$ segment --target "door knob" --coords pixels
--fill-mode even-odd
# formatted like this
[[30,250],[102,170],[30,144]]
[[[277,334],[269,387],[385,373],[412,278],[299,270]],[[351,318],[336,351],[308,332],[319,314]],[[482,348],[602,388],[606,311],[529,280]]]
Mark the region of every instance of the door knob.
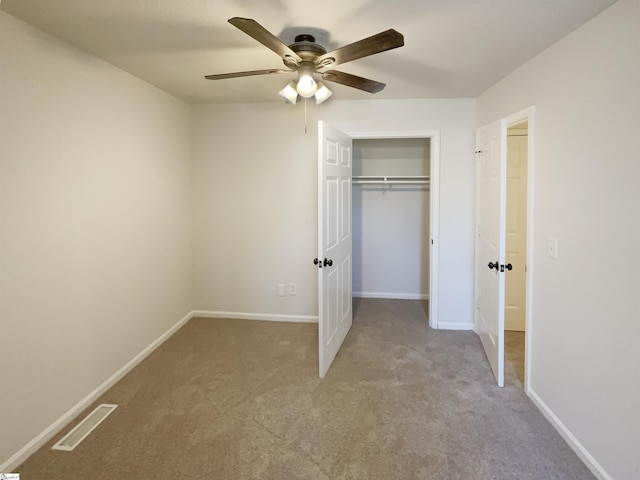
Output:
[[491,262],[488,265],[489,268],[491,269],[495,268],[497,272],[499,268],[499,263],[496,261],[495,263]]
[[331,266],[333,265],[333,261],[330,259],[325,258],[322,262],[318,258],[314,258],[313,264],[318,266],[318,268],[323,268],[323,266]]

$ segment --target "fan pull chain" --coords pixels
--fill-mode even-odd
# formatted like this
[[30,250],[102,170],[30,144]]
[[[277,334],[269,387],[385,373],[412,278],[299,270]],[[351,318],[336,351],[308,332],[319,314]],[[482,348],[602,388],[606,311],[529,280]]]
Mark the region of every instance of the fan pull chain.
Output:
[[305,96],[304,100],[304,104],[305,108],[304,110],[305,116],[305,134],[307,134],[307,99]]

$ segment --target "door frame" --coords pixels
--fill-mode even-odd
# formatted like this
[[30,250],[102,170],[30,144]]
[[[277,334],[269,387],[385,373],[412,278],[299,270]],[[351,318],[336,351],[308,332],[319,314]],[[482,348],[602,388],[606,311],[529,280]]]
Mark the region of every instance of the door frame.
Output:
[[527,167],[527,238],[526,243],[527,247],[526,258],[527,271],[526,276],[526,283],[525,334],[524,371],[524,391],[528,395],[531,388],[531,374],[533,366],[531,362],[531,356],[533,337],[532,332],[534,324],[533,308],[533,290],[534,258],[533,254],[534,242],[534,219],[535,149],[535,107],[531,106],[505,117],[507,129],[513,125],[527,120],[528,124]]
[[362,131],[344,130],[353,140],[376,139],[430,139],[430,175],[429,194],[430,202],[429,223],[430,227],[429,264],[429,326],[434,329],[438,329],[439,295],[439,235],[440,171],[440,130],[398,131]]

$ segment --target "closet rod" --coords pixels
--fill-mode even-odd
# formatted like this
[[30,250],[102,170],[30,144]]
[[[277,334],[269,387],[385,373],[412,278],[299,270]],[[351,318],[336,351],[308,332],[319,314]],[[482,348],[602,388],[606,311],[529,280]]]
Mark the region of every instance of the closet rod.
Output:
[[383,185],[392,184],[430,184],[430,176],[414,176],[408,175],[406,176],[354,176],[352,180],[354,184],[385,184]]
[[385,179],[383,178],[391,179],[410,179],[429,180],[430,176],[414,175],[378,175],[356,176],[354,174],[353,179]]
[[426,180],[358,180],[354,179],[353,182],[355,184],[396,184],[430,184],[430,181]]

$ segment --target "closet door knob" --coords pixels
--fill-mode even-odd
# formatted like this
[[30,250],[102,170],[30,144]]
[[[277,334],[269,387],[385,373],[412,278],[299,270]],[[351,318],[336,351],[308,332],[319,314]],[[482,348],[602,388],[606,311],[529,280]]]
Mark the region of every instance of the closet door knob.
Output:
[[324,266],[332,266],[333,262],[331,259],[329,259],[325,258],[324,261]]
[[492,262],[489,263],[488,266],[491,269],[495,268],[497,272],[499,269],[499,264],[496,260],[495,264]]

